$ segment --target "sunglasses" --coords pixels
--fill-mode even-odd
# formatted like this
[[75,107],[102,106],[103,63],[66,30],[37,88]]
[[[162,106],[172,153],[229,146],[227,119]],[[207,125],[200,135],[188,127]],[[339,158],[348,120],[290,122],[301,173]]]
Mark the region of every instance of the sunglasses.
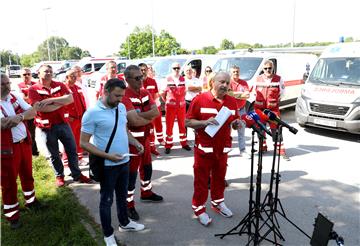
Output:
[[212,72],[212,70],[207,70],[204,72]]
[[143,76],[138,76],[134,77],[129,77],[132,79],[137,80],[135,81],[139,81],[143,80]]
[[264,67],[264,70],[272,70],[272,67]]
[[28,73],[26,73],[21,75],[25,76],[30,76],[32,74]]
[[174,67],[171,69],[176,70],[180,70],[180,67]]

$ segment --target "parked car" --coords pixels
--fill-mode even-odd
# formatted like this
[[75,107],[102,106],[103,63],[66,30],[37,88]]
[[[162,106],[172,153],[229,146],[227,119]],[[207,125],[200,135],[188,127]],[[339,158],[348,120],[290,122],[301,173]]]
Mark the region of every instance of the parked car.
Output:
[[9,78],[16,77],[21,77],[21,66],[19,65],[7,65],[6,68],[6,74],[7,74]]

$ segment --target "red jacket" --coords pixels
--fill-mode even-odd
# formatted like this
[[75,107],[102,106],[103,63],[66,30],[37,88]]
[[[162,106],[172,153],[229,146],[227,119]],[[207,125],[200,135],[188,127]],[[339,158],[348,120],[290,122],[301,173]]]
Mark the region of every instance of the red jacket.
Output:
[[81,120],[83,115],[86,110],[86,105],[84,96],[80,87],[75,84],[72,86],[68,85],[68,87],[72,92],[74,102],[66,106],[69,113],[69,117]]
[[183,107],[186,105],[185,100],[186,89],[185,84],[185,80],[183,76],[180,76],[178,80],[179,80],[179,84],[176,84],[173,77],[169,76],[168,78],[167,76],[167,86],[164,92],[165,94],[165,102],[166,106],[177,107]]
[[257,77],[256,82],[256,94],[255,105],[254,103],[255,108],[277,110],[279,109],[280,93],[280,83],[281,77],[277,75],[273,75],[273,76],[270,83],[265,82],[264,77],[261,75]]

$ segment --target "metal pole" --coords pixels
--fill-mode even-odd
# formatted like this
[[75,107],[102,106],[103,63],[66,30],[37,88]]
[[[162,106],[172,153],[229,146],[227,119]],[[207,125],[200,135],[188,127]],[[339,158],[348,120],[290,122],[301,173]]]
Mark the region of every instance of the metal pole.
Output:
[[296,7],[296,0],[294,0],[293,9],[293,21],[292,25],[293,23],[292,30],[292,38],[291,47],[294,47],[294,43],[295,27],[295,23]]
[[153,28],[154,22],[153,24],[154,20],[154,8],[153,4],[154,4],[153,0],[152,1],[152,23],[151,27],[152,35],[152,56],[155,57],[155,48],[154,33],[154,26]]
[[46,28],[47,44],[48,58],[49,62],[51,60],[50,49],[49,41],[48,28],[47,16],[47,12],[45,11],[52,9],[49,7],[45,8],[43,10],[45,14],[45,22]]

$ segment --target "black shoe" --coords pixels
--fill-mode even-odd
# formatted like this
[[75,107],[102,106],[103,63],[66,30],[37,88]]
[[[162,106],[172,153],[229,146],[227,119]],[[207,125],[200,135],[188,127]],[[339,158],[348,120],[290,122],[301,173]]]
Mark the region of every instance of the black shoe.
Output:
[[127,210],[127,214],[129,218],[135,221],[138,221],[139,219],[139,215],[135,209],[136,208],[128,208]]
[[42,209],[45,209],[47,206],[41,203],[37,200],[36,199],[33,203],[25,205],[28,209],[34,211],[38,211]]
[[146,197],[142,197],[139,199],[143,202],[161,202],[163,201],[163,197],[159,195],[155,194],[157,193],[152,193],[150,196]]
[[165,154],[170,154],[171,150],[170,148],[165,148]]
[[33,152],[32,155],[35,156],[39,156],[39,152],[37,151],[35,152]]
[[17,229],[21,227],[22,225],[22,223],[18,220],[20,219],[18,219],[10,221],[10,228],[13,229]]
[[191,151],[191,147],[188,145],[186,145],[182,147],[184,149],[188,151]]

